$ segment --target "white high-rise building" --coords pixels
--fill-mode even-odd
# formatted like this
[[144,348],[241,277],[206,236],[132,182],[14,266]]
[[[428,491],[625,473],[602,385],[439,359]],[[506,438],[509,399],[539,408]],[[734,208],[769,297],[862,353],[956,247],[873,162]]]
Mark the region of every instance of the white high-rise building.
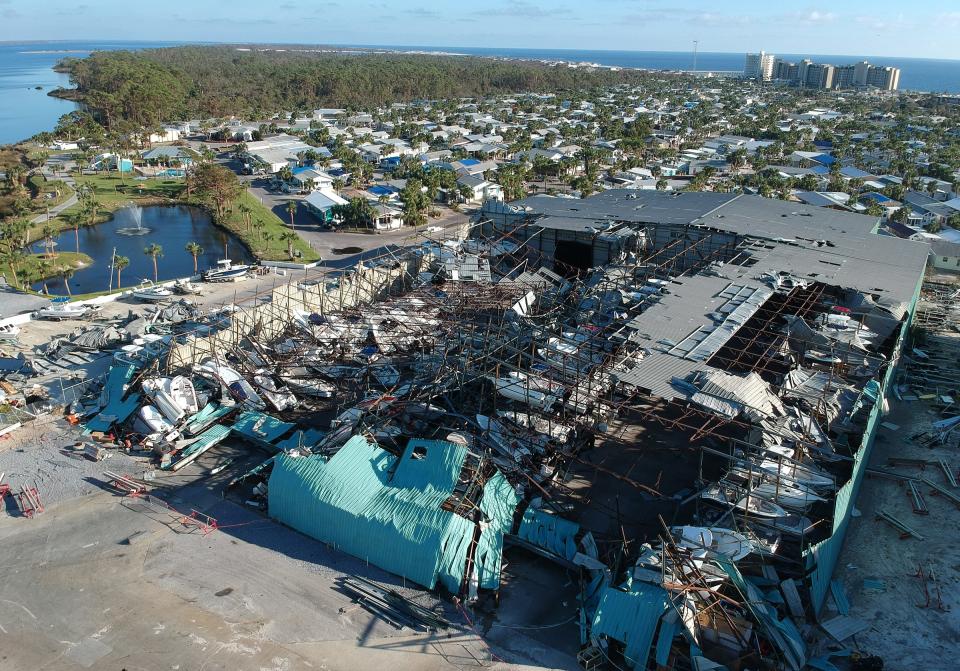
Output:
[[775,56],[762,51],[758,53],[748,53],[745,58],[744,77],[755,79],[759,81],[770,81],[773,77],[773,73]]

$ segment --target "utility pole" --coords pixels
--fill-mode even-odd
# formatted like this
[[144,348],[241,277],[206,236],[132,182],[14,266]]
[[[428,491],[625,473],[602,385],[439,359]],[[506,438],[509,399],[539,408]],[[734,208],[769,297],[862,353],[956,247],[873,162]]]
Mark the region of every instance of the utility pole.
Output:
[[697,60],[698,44],[698,40],[693,40],[693,74],[695,75],[697,71]]

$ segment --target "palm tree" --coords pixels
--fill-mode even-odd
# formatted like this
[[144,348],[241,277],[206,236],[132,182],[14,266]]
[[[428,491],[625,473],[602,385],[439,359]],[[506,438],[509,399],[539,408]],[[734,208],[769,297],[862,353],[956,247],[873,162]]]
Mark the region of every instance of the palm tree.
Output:
[[49,290],[47,284],[47,280],[51,275],[52,265],[47,261],[44,260],[39,262],[37,269],[42,286],[43,292],[44,294],[49,295]]
[[240,203],[238,206],[238,210],[240,214],[245,227],[245,230],[249,232],[250,228],[250,216],[252,212],[252,209],[244,203]]
[[263,235],[263,230],[266,226],[264,222],[258,217],[253,223],[253,227],[256,231],[258,240],[262,241]]
[[332,184],[333,188],[338,195],[344,187],[344,183],[343,180],[338,178],[339,179],[334,179]]
[[291,260],[294,259],[293,244],[298,238],[297,234],[292,231],[286,231],[280,235],[280,240],[281,240],[287,243],[287,253]]
[[198,271],[198,257],[204,253],[204,249],[197,242],[190,242],[186,244],[185,249],[193,258],[194,271],[195,275]]
[[289,214],[290,218],[291,228],[295,231],[295,217],[297,210],[297,205],[296,201],[289,201],[286,208]]
[[154,271],[154,282],[158,282],[158,258],[163,256],[163,249],[161,245],[153,243],[144,248],[144,253],[152,258]]
[[55,253],[56,244],[53,238],[55,231],[51,224],[46,224],[42,230],[42,234],[44,238],[43,244],[48,258],[55,258]]
[[70,278],[75,274],[75,270],[68,266],[61,269],[60,276],[62,279],[68,296],[72,296],[71,289],[69,283]]
[[278,173],[279,180],[286,182],[290,181],[293,177],[293,171],[289,165],[285,165]]
[[117,273],[117,286],[118,290],[122,288],[121,281],[121,271],[130,264],[130,259],[125,256],[115,255],[113,259],[113,265]]

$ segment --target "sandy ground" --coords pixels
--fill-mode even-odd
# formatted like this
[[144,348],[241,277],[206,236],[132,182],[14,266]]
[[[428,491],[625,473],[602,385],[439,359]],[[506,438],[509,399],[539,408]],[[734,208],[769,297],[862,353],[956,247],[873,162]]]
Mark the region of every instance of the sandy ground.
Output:
[[[850,615],[868,621],[872,627],[847,641],[848,646],[882,657],[888,670],[953,669],[960,667],[957,657],[960,625],[960,509],[942,497],[932,495],[929,487],[922,485],[921,490],[930,512],[927,516],[914,514],[906,486],[892,480],[869,477],[864,482],[857,505],[861,515],[853,520],[835,576],[843,582],[851,607]],[[891,412],[883,420],[900,426],[894,431],[881,427],[875,445],[871,466],[914,476],[921,475],[946,487],[946,478],[939,466],[914,467],[886,465],[888,457],[934,460],[944,457],[956,473],[960,464],[955,441],[949,447],[927,448],[908,439],[942,417],[923,401],[909,402],[892,402]],[[922,582],[916,575],[919,566],[938,575],[945,611],[939,610],[932,583],[927,583],[931,593],[930,607],[923,607],[926,601]],[[911,538],[900,540],[897,531],[887,523],[875,519],[878,508],[885,510],[924,536],[924,541]],[[866,589],[864,579],[883,581],[884,590]],[[832,598],[828,597],[823,616],[825,620],[834,615]]]

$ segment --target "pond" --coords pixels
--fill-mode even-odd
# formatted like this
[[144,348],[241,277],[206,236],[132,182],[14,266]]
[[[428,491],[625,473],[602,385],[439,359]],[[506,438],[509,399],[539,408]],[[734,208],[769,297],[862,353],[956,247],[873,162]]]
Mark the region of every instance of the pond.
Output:
[[[75,294],[105,291],[111,287],[111,261],[114,248],[117,255],[127,257],[131,263],[120,272],[124,288],[136,285],[143,279],[153,279],[153,261],[143,251],[148,245],[157,244],[163,247],[163,256],[158,259],[158,278],[162,281],[193,275],[193,258],[184,248],[190,242],[197,242],[204,250],[197,260],[200,271],[213,267],[219,259],[229,258],[237,262],[250,262],[252,258],[245,246],[234,235],[214,225],[208,213],[201,209],[187,206],[158,206],[140,207],[131,205],[117,211],[111,220],[97,226],[81,228],[79,232],[79,250],[94,259],[91,265],[77,271],[70,281],[70,288]],[[57,251],[77,252],[77,238],[73,229],[68,229],[54,238]],[[51,293],[65,294],[62,280],[53,277],[46,283]],[[30,245],[34,253],[45,252],[42,240]],[[42,282],[34,284],[35,290],[42,290]],[[116,288],[116,275],[114,271],[112,287]]]

